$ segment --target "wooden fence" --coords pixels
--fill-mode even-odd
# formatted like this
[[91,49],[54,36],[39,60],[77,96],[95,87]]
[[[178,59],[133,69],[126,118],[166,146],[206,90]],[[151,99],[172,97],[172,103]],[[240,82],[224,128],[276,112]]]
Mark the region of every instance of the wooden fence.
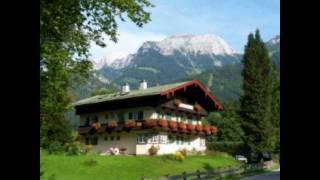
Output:
[[[255,170],[259,170],[263,169],[263,165],[261,164],[247,164],[243,166],[234,167],[222,168],[216,169],[212,169],[204,171],[196,170],[198,171],[190,173],[184,172],[181,173],[183,174],[173,176],[167,175],[164,177],[158,179],[160,180],[199,180],[199,179],[203,180],[208,179],[213,179],[228,176],[232,175],[236,175],[241,174],[241,173]],[[148,180],[148,178],[142,177],[141,180]]]

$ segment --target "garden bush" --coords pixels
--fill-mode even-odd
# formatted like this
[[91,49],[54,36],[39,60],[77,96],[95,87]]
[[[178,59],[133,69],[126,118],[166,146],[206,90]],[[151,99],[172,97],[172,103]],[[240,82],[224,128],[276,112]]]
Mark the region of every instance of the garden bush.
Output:
[[85,145],[77,141],[73,141],[75,142],[67,143],[65,145],[65,151],[66,151],[68,155],[74,155],[87,154],[91,151],[92,147],[91,145]]
[[179,161],[183,161],[185,158],[185,156],[179,151],[174,154],[174,159]]
[[47,152],[50,154],[55,154],[63,152],[63,147],[62,143],[55,141],[53,142],[48,145]]
[[212,151],[216,151],[225,152],[230,154],[232,155],[241,154],[245,153],[243,151],[244,144],[241,142],[235,142],[225,141],[223,142],[210,142],[207,144],[208,150]]
[[148,151],[150,156],[158,155],[157,154],[160,148],[158,147],[156,147],[152,145],[149,149]]

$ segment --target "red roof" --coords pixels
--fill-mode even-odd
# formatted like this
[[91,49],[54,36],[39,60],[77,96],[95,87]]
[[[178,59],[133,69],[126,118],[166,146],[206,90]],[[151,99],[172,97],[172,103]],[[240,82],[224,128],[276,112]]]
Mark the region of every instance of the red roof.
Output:
[[192,81],[187,82],[181,85],[168,90],[161,93],[162,96],[167,96],[174,95],[175,92],[179,90],[184,89],[190,86],[197,86],[203,91],[204,91],[206,96],[208,96],[213,103],[214,104],[214,108],[220,111],[223,110],[223,105],[217,101],[217,98],[207,90],[207,89],[200,81],[196,80],[192,80]]

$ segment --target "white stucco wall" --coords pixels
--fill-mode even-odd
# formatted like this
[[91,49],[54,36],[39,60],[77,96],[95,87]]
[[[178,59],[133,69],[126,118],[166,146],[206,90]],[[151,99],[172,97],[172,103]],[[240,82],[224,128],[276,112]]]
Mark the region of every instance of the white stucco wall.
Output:
[[[158,152],[158,155],[167,154],[172,154],[179,150],[186,149],[191,152],[194,148],[197,151],[205,151],[206,149],[206,145],[202,146],[200,142],[200,137],[195,136],[191,137],[191,140],[189,145],[186,141],[182,144],[177,144],[177,140],[170,142],[169,140],[167,144],[155,143],[138,144],[137,141],[137,134],[141,134],[146,132],[136,132],[134,131],[129,133],[127,132],[116,133],[116,132],[110,134],[106,133],[98,136],[98,143],[97,145],[93,145],[93,150],[95,153],[99,153],[106,152],[110,147],[127,148],[126,153],[129,154],[143,155],[147,155],[149,154],[148,149],[153,145],[160,148]],[[164,135],[168,138],[168,134],[164,132],[163,133],[159,133],[159,134]],[[110,139],[111,135],[112,137],[113,135],[114,139],[112,142]],[[108,135],[108,139],[107,141],[103,138]],[[116,140],[117,136],[120,136],[120,140]],[[83,141],[85,141],[84,138]]]
[[[194,149],[197,151],[204,151],[206,150],[206,146],[201,146],[200,141],[201,138],[196,136],[191,138],[190,144],[189,145],[186,141],[182,144],[179,143],[179,144],[176,143],[176,139],[174,142],[165,144],[137,144],[136,147],[136,154],[139,155],[144,155],[148,154],[148,151],[152,146],[159,147],[158,155],[168,154],[172,154],[179,150],[186,149],[187,151],[191,151]],[[160,133],[163,134],[165,133]]]
[[[108,148],[114,147],[123,148],[127,148],[126,153],[131,154],[135,154],[136,152],[136,135],[134,132],[126,133],[128,132],[123,132],[119,133],[115,132],[110,134],[106,133],[99,135],[98,142],[98,144],[97,145],[93,145],[93,151],[97,153],[105,152],[110,149]],[[103,139],[106,135],[108,138],[108,140],[107,141]],[[112,140],[111,142],[110,138],[112,135],[114,138],[113,142]],[[117,136],[120,136],[120,140],[116,140]]]

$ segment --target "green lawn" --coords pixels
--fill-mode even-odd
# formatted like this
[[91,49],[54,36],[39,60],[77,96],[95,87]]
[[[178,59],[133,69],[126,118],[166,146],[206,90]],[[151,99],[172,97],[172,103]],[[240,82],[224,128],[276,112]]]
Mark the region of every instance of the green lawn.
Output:
[[[202,170],[228,166],[239,165],[239,163],[227,156],[188,156],[182,163],[171,159],[167,156],[159,156],[155,157],[143,156],[100,156],[96,155],[80,156],[54,155],[41,155],[41,161],[43,164],[44,174],[43,179],[48,179],[48,177],[54,174],[57,180],[102,180],[115,179],[119,178],[119,180],[130,179],[139,179],[143,176],[150,178],[161,177],[167,174],[176,175],[184,171],[188,172],[192,172],[198,169]],[[96,165],[88,165],[87,162],[94,159],[97,163]]]

